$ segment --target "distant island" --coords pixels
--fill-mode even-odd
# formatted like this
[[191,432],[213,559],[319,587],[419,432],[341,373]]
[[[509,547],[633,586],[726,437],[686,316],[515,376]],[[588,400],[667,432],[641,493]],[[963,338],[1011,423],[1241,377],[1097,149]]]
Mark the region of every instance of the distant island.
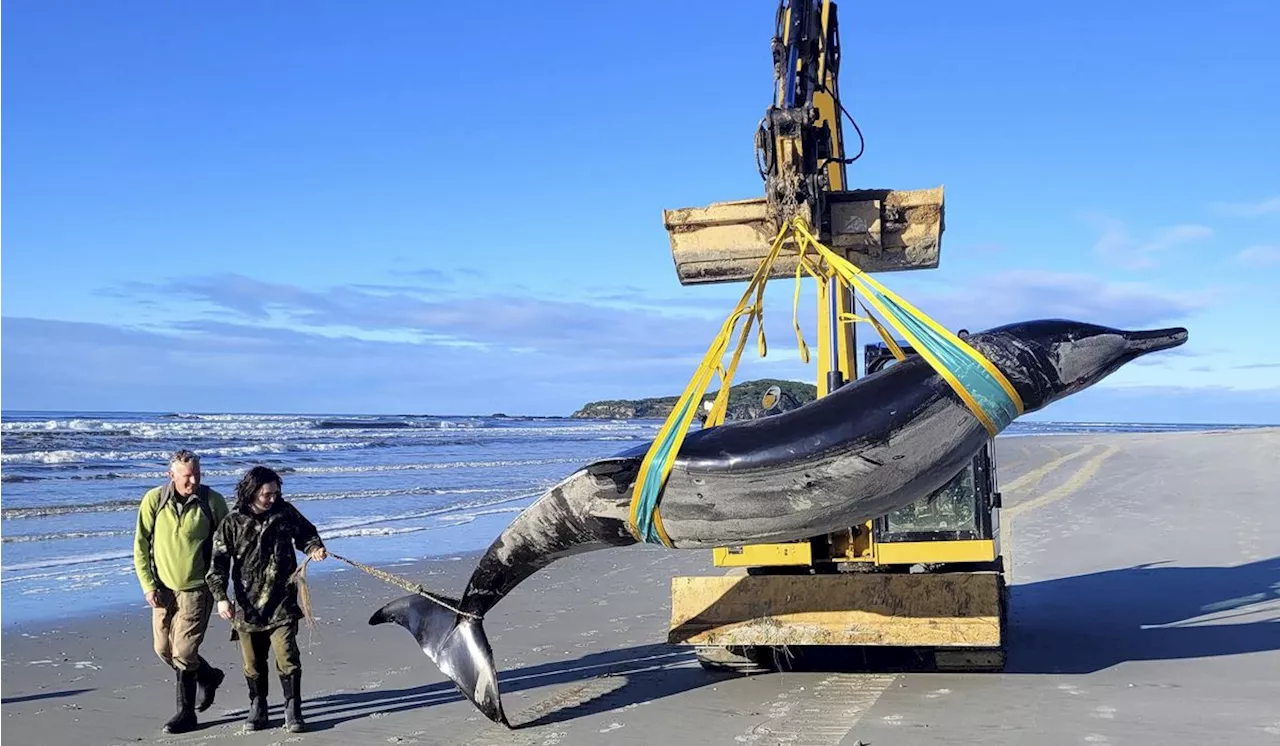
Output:
[[[780,401],[773,411],[784,411],[796,408],[817,398],[817,389],[815,385],[795,381],[775,379],[760,379],[733,385],[730,390],[726,420],[752,419],[764,413],[763,397],[771,386],[778,386],[782,393]],[[624,419],[647,418],[665,419],[672,411],[680,396],[673,396],[627,400],[607,400],[591,402],[572,414],[572,418],[597,419]],[[703,398],[707,402],[714,401],[715,395],[711,393]]]

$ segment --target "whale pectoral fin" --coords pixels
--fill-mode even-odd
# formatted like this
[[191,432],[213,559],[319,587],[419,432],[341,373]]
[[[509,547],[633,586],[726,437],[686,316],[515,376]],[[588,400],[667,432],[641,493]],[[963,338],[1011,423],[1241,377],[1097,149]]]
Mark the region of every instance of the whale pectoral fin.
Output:
[[[510,727],[502,707],[491,649],[482,625],[482,619],[460,615],[421,595],[413,594],[396,599],[376,611],[369,619],[370,626],[393,622],[405,628],[419,643],[423,651],[475,706],[494,722]],[[460,606],[457,600],[440,597],[453,608]]]
[[618,495],[628,496],[638,475],[643,453],[638,456],[622,456],[604,459],[594,462],[585,468],[586,473],[599,483],[608,480]]
[[585,471],[592,477],[616,478],[618,474],[631,474],[638,470],[640,463],[640,458],[633,456],[614,457],[597,460],[585,467]]

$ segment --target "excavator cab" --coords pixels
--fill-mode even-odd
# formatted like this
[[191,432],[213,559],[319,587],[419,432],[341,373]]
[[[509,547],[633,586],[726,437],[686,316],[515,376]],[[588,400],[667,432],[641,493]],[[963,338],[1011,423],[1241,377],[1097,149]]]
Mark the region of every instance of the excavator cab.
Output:
[[[943,487],[913,503],[874,520],[872,530],[874,544],[903,546],[923,542],[990,542],[993,550],[990,557],[970,558],[970,564],[993,564],[998,561],[998,511],[1001,506],[993,439],[974,458],[972,462]],[[899,361],[884,343],[867,344],[864,349],[864,371],[870,374],[886,369]],[[900,349],[907,356],[917,354],[910,346],[899,344]]]

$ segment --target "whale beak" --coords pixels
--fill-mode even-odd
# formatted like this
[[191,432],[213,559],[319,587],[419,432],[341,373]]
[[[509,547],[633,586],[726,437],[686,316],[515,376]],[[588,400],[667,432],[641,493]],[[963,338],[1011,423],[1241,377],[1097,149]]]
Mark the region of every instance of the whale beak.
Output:
[[1188,338],[1188,332],[1186,328],[1177,327],[1157,330],[1126,332],[1124,334],[1127,350],[1135,356],[1177,347],[1185,343]]

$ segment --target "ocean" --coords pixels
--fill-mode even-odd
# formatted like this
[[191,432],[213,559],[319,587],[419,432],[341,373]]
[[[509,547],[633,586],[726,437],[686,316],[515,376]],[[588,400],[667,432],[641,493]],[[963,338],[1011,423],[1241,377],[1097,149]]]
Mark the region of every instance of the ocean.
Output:
[[[285,495],[316,525],[332,550],[363,563],[386,564],[456,556],[485,548],[520,510],[551,485],[585,463],[653,439],[661,420],[585,420],[558,418],[404,415],[393,416],[23,411],[0,414],[0,593],[3,599],[3,625],[45,624],[71,615],[98,613],[114,606],[139,606],[143,600],[131,566],[132,536],[138,503],[146,489],[166,482],[167,456],[184,447],[201,454],[204,482],[232,500],[236,480],[248,467],[262,463],[282,473]],[[1090,432],[1196,430],[1210,425],[1016,422],[1001,437]],[[330,560],[308,570],[315,575],[346,567]]]

